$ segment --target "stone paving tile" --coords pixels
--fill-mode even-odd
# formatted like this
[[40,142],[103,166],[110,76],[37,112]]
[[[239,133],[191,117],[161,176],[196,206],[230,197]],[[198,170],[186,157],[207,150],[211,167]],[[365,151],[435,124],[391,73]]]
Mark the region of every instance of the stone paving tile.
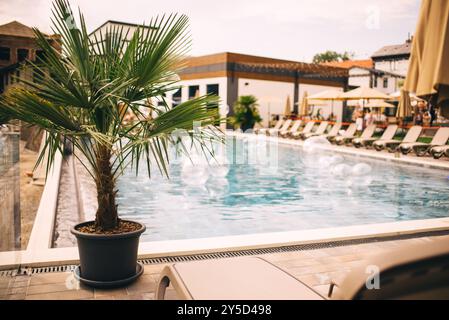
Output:
[[79,290],[74,290],[57,292],[53,292],[38,294],[29,294],[26,296],[26,300],[78,300],[92,298],[94,297],[93,290],[89,290],[81,289]]
[[28,289],[27,294],[30,295],[36,294],[40,294],[56,292],[70,291],[85,290],[89,290],[89,289],[81,285],[72,286],[68,286],[63,282],[64,283],[50,284],[37,285],[29,286]]
[[156,282],[153,276],[151,275],[142,275],[137,281],[129,285],[126,289],[127,293],[130,295],[142,293],[146,293],[153,292],[156,290]]
[[32,275],[31,278],[30,285],[35,285],[52,284],[63,283],[67,281],[71,281],[75,278],[74,277],[72,272],[62,272],[58,273],[45,273]]
[[116,300],[154,300],[154,293],[138,293],[140,294],[135,294],[124,296],[120,296],[116,297]]
[[95,298],[99,298],[105,296],[124,296],[128,295],[126,288],[122,288],[106,289],[99,289],[95,288],[94,291],[94,296]]

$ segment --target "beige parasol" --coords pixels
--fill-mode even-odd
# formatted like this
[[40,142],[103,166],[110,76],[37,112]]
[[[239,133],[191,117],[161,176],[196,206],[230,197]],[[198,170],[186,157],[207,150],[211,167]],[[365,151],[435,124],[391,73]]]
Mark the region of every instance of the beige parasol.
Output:
[[366,100],[377,99],[386,100],[390,98],[389,96],[381,92],[371,88],[365,87],[359,87],[359,88],[343,93],[339,96],[337,100]]
[[395,115],[399,118],[403,118],[412,116],[412,108],[410,96],[405,90],[401,90],[401,96],[400,101],[398,106],[397,115]]
[[365,105],[365,108],[373,108],[371,109],[378,108],[394,108],[395,106],[395,105],[388,103],[382,100],[374,100]]
[[287,96],[286,104],[285,106],[284,115],[285,117],[289,117],[291,114],[291,105],[290,96]]
[[449,29],[449,1],[445,0],[423,0],[417,27],[412,46],[410,64],[404,87],[405,91],[415,92],[418,96],[423,97],[431,95],[435,95],[435,101],[441,108],[441,112],[445,117],[449,116]]
[[308,114],[308,93],[309,92],[305,91],[303,97],[301,105],[300,115],[303,116],[307,116]]

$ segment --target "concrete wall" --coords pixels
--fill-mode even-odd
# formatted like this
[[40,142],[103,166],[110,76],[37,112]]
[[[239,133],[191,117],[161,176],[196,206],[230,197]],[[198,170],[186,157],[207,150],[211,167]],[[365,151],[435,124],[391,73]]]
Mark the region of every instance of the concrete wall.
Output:
[[374,68],[376,69],[385,71],[390,72],[401,75],[405,77],[407,75],[409,64],[409,60],[407,59],[403,59],[399,60],[393,60],[375,61],[375,65]]
[[0,251],[11,251],[16,249],[20,249],[20,232],[21,228],[20,213],[20,185],[19,142],[19,133],[0,133]]

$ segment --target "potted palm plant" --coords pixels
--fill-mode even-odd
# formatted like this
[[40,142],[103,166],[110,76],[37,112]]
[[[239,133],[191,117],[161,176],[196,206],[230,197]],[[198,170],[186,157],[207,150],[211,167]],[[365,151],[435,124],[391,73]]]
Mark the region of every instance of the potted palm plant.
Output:
[[[174,140],[171,134],[174,130],[183,130],[189,133],[190,138],[201,144],[213,136],[208,133],[194,134],[193,125],[199,123],[205,126],[217,123],[217,105],[218,98],[210,95],[196,98],[180,104],[172,110],[164,100],[165,94],[177,88],[177,75],[190,44],[188,33],[188,17],[174,14],[153,19],[148,25],[140,27],[132,34],[122,28],[111,27],[94,37],[88,35],[83,14],[75,21],[69,3],[65,0],[54,0],[53,27],[55,32],[61,35],[62,54],[55,50],[41,32],[34,30],[37,41],[43,52],[42,59],[30,63],[35,70],[35,80],[20,79],[25,86],[9,91],[0,101],[0,119],[17,119],[45,130],[46,138],[40,161],[47,154],[47,170],[51,167],[57,152],[62,152],[64,145],[70,144],[74,155],[84,166],[96,184],[98,207],[94,221],[88,221],[74,226],[72,232],[77,238],[80,260],[78,275],[81,281],[96,286],[116,286],[132,281],[141,274],[142,269],[137,262],[138,237],[145,231],[145,226],[138,222],[122,220],[118,214],[116,181],[126,167],[131,166],[138,170],[140,161],[144,161],[149,169],[155,163],[162,172],[167,173],[168,154],[167,149]],[[161,97],[157,109],[146,102],[156,97]],[[157,113],[156,117],[145,115]]]
[[230,122],[236,127],[238,127],[244,132],[250,129],[253,129],[256,123],[260,123],[262,120],[258,111],[257,98],[251,94],[247,96],[240,96],[234,105],[234,115],[230,118]]

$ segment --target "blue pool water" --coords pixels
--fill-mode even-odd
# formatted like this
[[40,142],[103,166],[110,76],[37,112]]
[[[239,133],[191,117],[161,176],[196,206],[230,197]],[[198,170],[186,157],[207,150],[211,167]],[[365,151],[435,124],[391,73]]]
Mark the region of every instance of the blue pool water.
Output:
[[[284,145],[262,145],[252,138],[243,140],[239,139],[235,145],[227,144],[225,155],[217,158],[220,164],[227,158],[231,164],[218,166],[214,161],[211,167],[204,163],[193,166],[185,159],[179,158],[170,165],[170,180],[153,170],[151,181],[144,172],[136,176],[132,170],[128,170],[118,183],[118,200],[121,217],[136,220],[146,224],[147,228],[142,241],[171,240],[300,230],[445,217],[449,216],[449,172],[346,155],[331,154],[322,150]],[[267,150],[271,150],[269,161],[262,154]],[[259,152],[259,161],[250,160]],[[201,162],[198,157],[193,157],[195,163]]]

